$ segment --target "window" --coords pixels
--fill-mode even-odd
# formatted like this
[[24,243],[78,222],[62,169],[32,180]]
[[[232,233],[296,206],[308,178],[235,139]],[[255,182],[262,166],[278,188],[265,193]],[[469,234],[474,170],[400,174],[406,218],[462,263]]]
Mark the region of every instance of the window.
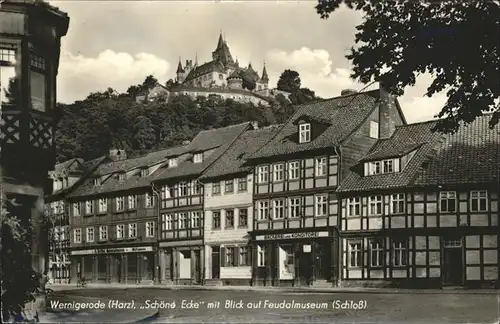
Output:
[[234,215],[234,211],[232,210],[226,210],[225,213],[225,228],[234,228],[235,222]]
[[13,104],[16,99],[17,92],[16,89],[16,66],[15,68],[16,60],[16,52],[14,49],[0,48],[0,107],[3,107],[3,105]]
[[247,227],[248,225],[248,210],[246,209],[239,209],[238,212],[238,219],[239,221],[238,226],[241,228]]
[[249,251],[248,247],[244,246],[243,246],[239,248],[240,252],[239,265],[242,266],[249,266],[250,264],[249,255]]
[[86,228],[86,242],[94,242],[94,229],[93,227],[90,227]]
[[180,197],[187,196],[188,190],[186,182],[180,182],[178,185],[178,196]]
[[82,241],[82,236],[81,229],[74,229],[74,243],[81,243]]
[[118,174],[118,180],[121,181],[125,181],[126,177],[126,174],[123,172],[122,172]]
[[378,195],[379,196],[370,196],[369,199],[368,214],[371,216],[378,215],[382,215],[383,207],[382,196]]
[[408,264],[407,249],[407,245],[406,240],[401,240],[397,241],[393,241],[393,256],[392,260],[393,266],[405,266]]
[[394,171],[394,161],[392,160],[384,160],[383,163],[383,173],[393,173]]
[[399,171],[400,160],[398,159],[390,159],[386,160],[369,162],[366,164],[367,168],[366,171],[367,175],[373,175],[390,173],[399,172],[400,170]]
[[98,210],[101,213],[107,212],[107,198],[100,198],[98,202],[99,203]]
[[293,162],[289,162],[289,180],[294,180],[299,179],[300,175],[299,169],[300,171],[300,166],[299,161],[291,161]]
[[347,199],[347,207],[346,212],[347,210],[347,216],[361,216],[361,198],[359,197],[352,197]]
[[247,178],[245,177],[243,178],[239,178],[238,181],[238,192],[246,192],[247,190]]
[[488,194],[486,190],[483,190],[479,191],[471,191],[471,195],[470,200],[471,198],[470,204],[470,208],[472,212],[487,211],[488,209]]
[[233,193],[234,191],[234,181],[232,180],[228,180],[226,181],[225,182],[225,193]]
[[106,226],[100,226],[99,229],[99,237],[100,241],[106,241],[108,236],[108,227]]
[[328,196],[326,195],[320,195],[315,197],[315,215],[318,216],[327,216],[328,214]]
[[131,195],[129,196],[128,197],[128,208],[131,209],[135,209],[137,207],[136,205],[137,197],[135,195]]
[[171,198],[172,197],[171,188],[170,188],[166,185],[165,185],[161,187],[161,198],[162,200]]
[[283,219],[285,214],[284,201],[283,199],[278,199],[273,201],[273,218],[276,219]]
[[134,238],[137,237],[137,224],[135,223],[128,225],[128,235],[130,238]]
[[154,205],[154,196],[153,194],[148,192],[148,193],[145,194],[145,207],[148,208],[152,208]]
[[299,198],[290,198],[289,201],[289,218],[296,218],[301,216],[301,199]]
[[299,142],[301,143],[305,143],[310,142],[311,138],[311,125],[307,123],[305,123],[299,125]]
[[456,210],[456,192],[452,191],[447,191],[449,192],[440,192],[440,212],[444,213],[449,212],[455,212]]
[[193,157],[193,163],[199,163],[203,162],[203,153],[195,153]]
[[322,157],[320,158],[316,158],[315,161],[315,176],[317,177],[322,176],[326,176],[327,174],[327,161],[326,157]]
[[93,201],[86,201],[85,204],[85,210],[86,214],[93,214]]
[[154,222],[150,221],[148,222],[146,222],[146,237],[151,238],[155,237],[154,236],[155,230]]
[[258,219],[261,220],[265,220],[269,219],[269,202],[267,201],[259,201],[258,204]]
[[284,179],[284,165],[282,164],[276,164],[272,167],[274,168],[273,173],[273,181],[276,182],[283,181]]
[[30,71],[31,91],[31,95],[32,109],[40,111],[46,111],[46,78],[45,74],[37,71],[32,70]]
[[193,180],[191,184],[192,195],[199,195],[201,192],[201,183],[197,180]]
[[257,266],[260,267],[264,267],[266,264],[266,259],[265,246],[263,245],[258,245],[257,248]]
[[141,177],[143,178],[147,177],[149,173],[147,168],[143,169],[141,169]]
[[370,162],[370,175],[374,175],[381,174],[382,170],[381,163],[381,161]]
[[225,248],[226,254],[226,261],[225,265],[231,267],[231,266],[235,266],[237,265],[237,261],[236,258],[238,257],[237,252],[236,254],[237,248],[235,247],[227,247]]
[[370,121],[370,132],[369,136],[372,138],[374,138],[378,139],[379,137],[379,123],[375,121]]
[[187,229],[189,226],[189,221],[187,215],[187,213],[179,213],[178,216],[178,228],[181,229]]
[[212,185],[212,194],[215,195],[219,195],[220,193],[220,182],[214,182]]
[[118,224],[120,225],[116,225],[116,238],[119,239],[123,239],[125,235],[125,230],[124,232],[125,226],[124,224]]
[[191,227],[194,228],[199,228],[200,226],[200,222],[201,216],[200,218],[200,213],[201,212],[198,211],[190,213],[191,215]]
[[391,214],[401,214],[405,212],[405,205],[406,203],[405,198],[405,194],[392,194],[390,197],[391,202],[390,209]]
[[174,217],[170,214],[162,214],[162,230],[173,230]]
[[95,178],[93,181],[94,186],[100,186],[101,184],[100,178]]
[[215,229],[220,229],[221,225],[221,212],[219,211],[213,211],[212,214],[212,228]]
[[377,241],[373,241],[375,242],[370,242],[370,263],[372,267],[379,267],[383,266],[384,262],[384,252],[382,243]]
[[362,265],[362,256],[361,243],[359,242],[352,242],[350,243],[349,244],[349,266],[352,267],[361,267]]
[[173,158],[169,159],[168,163],[168,167],[170,168],[173,167],[177,167],[178,163],[178,162],[177,158]]
[[116,200],[116,211],[123,211],[125,208],[124,199],[125,201],[124,197],[117,197]]
[[79,202],[77,203],[73,203],[73,215],[76,216],[80,216],[81,212],[81,207]]
[[262,166],[258,167],[258,182],[261,183],[267,183],[269,179],[268,180],[269,176],[268,174],[269,170],[268,171],[269,167],[267,166]]

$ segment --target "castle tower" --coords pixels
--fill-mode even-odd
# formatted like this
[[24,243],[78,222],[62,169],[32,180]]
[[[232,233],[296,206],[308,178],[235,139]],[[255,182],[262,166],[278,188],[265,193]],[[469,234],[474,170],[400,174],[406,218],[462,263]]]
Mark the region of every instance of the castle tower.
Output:
[[182,83],[184,80],[184,70],[182,66],[181,59],[181,57],[179,57],[179,61],[176,73],[177,75],[177,81],[178,83]]
[[268,87],[269,79],[266,68],[265,62],[264,62],[262,74],[261,78],[261,82],[263,83],[265,89],[269,88]]
[[212,53],[213,62],[214,61],[219,62],[226,68],[232,65],[234,65],[234,61],[231,54],[228,46],[226,42],[224,41],[222,32],[221,32],[219,37],[218,42],[216,49]]

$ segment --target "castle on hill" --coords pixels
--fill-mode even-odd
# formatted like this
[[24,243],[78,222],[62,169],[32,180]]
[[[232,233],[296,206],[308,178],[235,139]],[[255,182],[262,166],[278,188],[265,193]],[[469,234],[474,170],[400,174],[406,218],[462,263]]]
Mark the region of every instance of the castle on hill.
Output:
[[224,39],[221,32],[216,47],[212,54],[212,60],[203,64],[199,65],[197,55],[194,60],[186,60],[183,67],[180,57],[177,67],[175,85],[169,89],[160,85],[150,90],[146,96],[139,97],[140,100],[154,101],[156,98],[179,94],[188,95],[192,97],[216,95],[226,99],[231,99],[241,102],[251,102],[255,104],[269,105],[270,101],[277,95],[282,94],[288,99],[289,93],[273,89],[269,89],[269,79],[265,64],[264,62],[261,74],[254,70],[250,62],[247,67],[240,66],[238,59],[234,60],[227,43]]

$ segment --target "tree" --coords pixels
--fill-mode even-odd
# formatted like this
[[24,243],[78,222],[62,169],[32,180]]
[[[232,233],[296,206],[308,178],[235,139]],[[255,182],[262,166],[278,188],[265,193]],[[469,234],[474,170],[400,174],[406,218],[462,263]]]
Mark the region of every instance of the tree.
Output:
[[319,0],[316,9],[319,15],[326,20],[343,2],[348,8],[364,12],[364,18],[361,24],[356,27],[358,31],[355,37],[356,48],[353,47],[347,57],[353,63],[354,69],[351,77],[364,83],[378,81],[393,95],[402,95],[405,87],[414,85],[416,76],[426,72],[433,76],[433,80],[425,95],[429,97],[446,89],[448,100],[438,115],[441,119],[435,129],[444,132],[454,132],[462,122],[469,123],[486,112],[492,112],[491,127],[498,123],[500,116],[500,42],[500,6],[498,1],[409,1],[347,0]]
[[277,89],[283,91],[289,92],[291,93],[300,89],[301,85],[301,80],[298,72],[293,70],[286,69],[280,76],[280,77],[277,83]]
[[148,76],[147,76],[142,85],[142,89],[150,89],[154,87],[158,84],[158,81],[154,76],[150,75]]
[[141,115],[136,118],[134,125],[134,129],[135,133],[134,138],[136,142],[137,149],[150,149],[153,145],[155,141],[155,131],[152,123],[150,119],[146,117]]

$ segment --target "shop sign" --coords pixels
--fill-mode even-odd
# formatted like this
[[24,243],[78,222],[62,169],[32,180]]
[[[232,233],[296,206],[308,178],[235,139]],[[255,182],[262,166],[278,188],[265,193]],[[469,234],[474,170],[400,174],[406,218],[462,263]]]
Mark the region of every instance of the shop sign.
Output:
[[274,234],[262,235],[256,236],[256,240],[274,240],[295,239],[306,239],[310,238],[327,237],[330,235],[327,231],[323,231],[321,232],[304,232],[290,233]]
[[117,248],[103,248],[99,249],[85,250],[71,251],[71,255],[80,255],[99,254],[103,254],[124,253],[130,253],[147,252],[151,252],[153,251],[153,247],[149,246],[150,247],[139,247]]

